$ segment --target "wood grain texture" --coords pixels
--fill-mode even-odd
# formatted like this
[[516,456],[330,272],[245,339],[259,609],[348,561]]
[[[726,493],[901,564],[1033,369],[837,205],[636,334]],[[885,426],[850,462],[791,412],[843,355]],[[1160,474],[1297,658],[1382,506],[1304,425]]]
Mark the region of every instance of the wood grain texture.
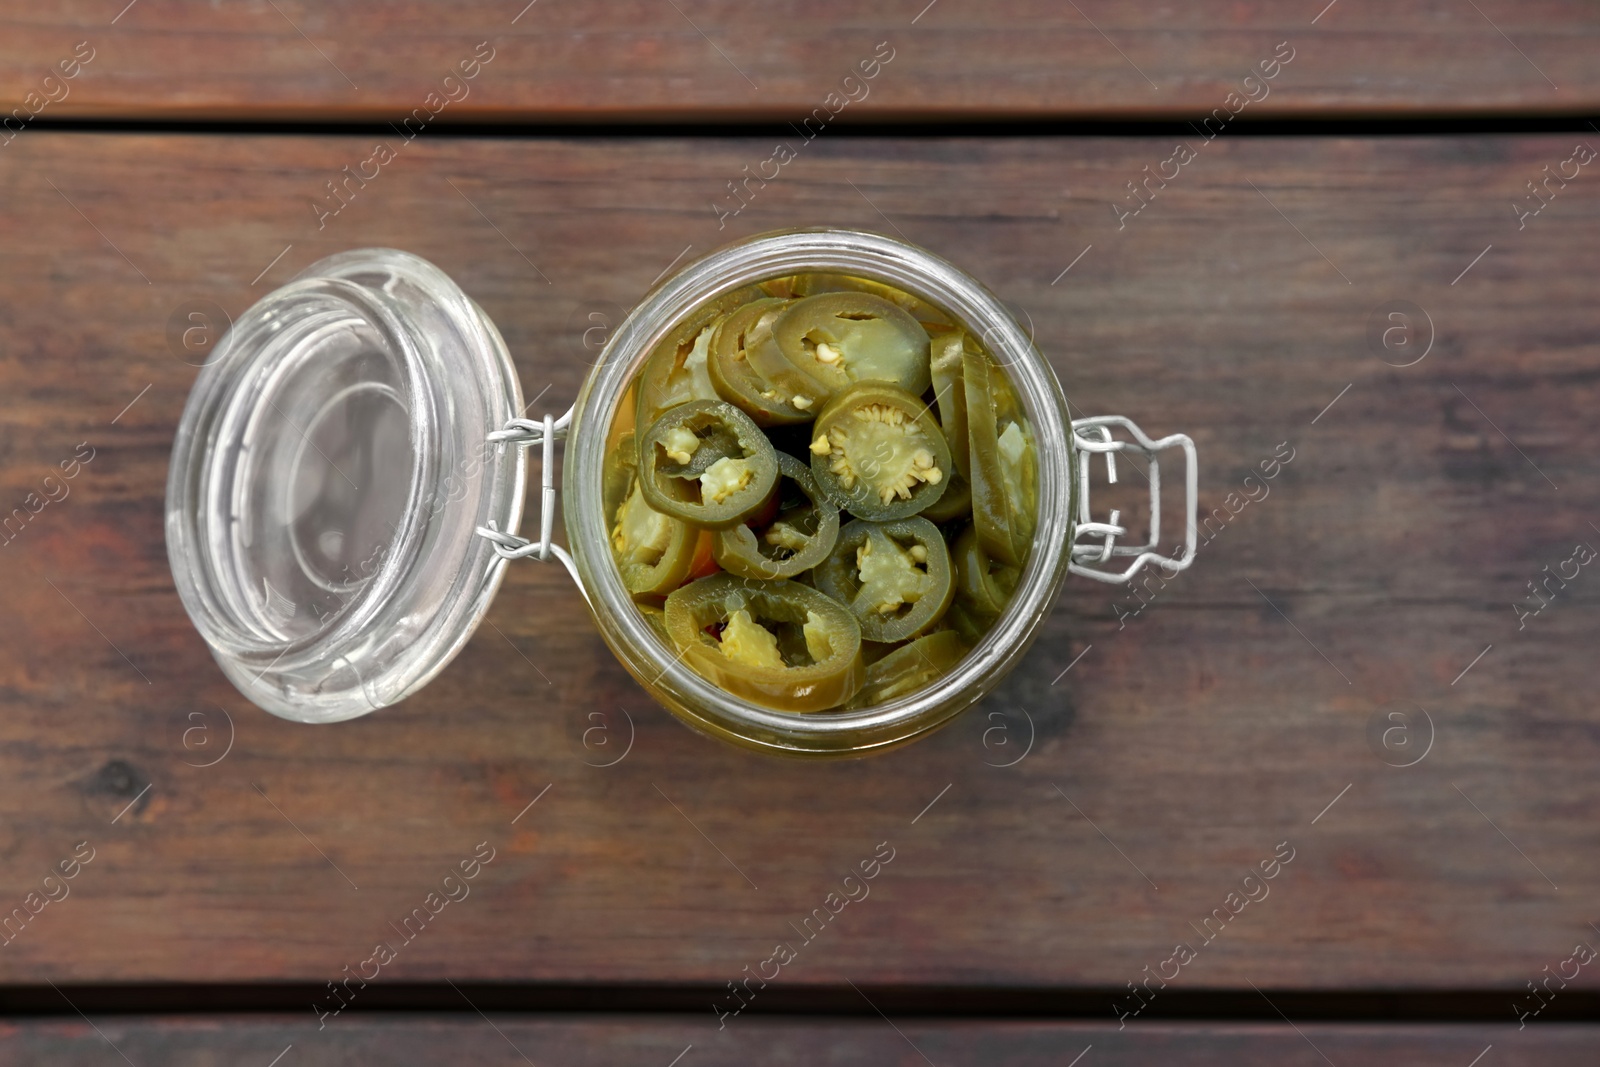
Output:
[[[371,144],[342,138],[54,135],[34,132],[0,164],[0,500],[17,506],[85,440],[96,456],[0,553],[0,902],[17,906],[83,840],[96,858],[0,952],[0,982],[331,979],[358,965],[479,841],[497,850],[466,901],[451,905],[383,969],[383,980],[735,981],[788,940],[799,949],[780,982],[1123,987],[1191,942],[1178,988],[1501,988],[1509,1021],[1525,985],[1589,938],[1600,881],[1600,743],[1592,697],[1596,588],[1588,568],[1519,633],[1512,603],[1600,522],[1597,179],[1587,170],[1519,231],[1507,203],[1572,145],[1559,138],[1215,141],[1120,232],[1108,202],[1170,143],[1121,139],[817,140],[723,230],[708,203],[765,141],[416,141],[319,232],[308,199]],[[579,335],[589,312],[631,303],[667,265],[738,235],[805,223],[898,231],[969,269],[1030,319],[1078,411],[1129,413],[1151,433],[1193,433],[1209,512],[1287,441],[1295,457],[1136,618],[1128,595],[1074,580],[1024,663],[993,698],[938,735],[882,759],[817,766],[759,758],[694,735],[651,704],[608,654],[560,567],[514,566],[484,627],[440,678],[404,704],[335,728],[291,725],[253,709],[223,680],[175,597],[161,534],[167,451],[195,370],[169,350],[168,320],[207,300],[234,313],[325,253],[379,243],[419,252],[451,273],[499,325],[540,408],[564,409],[587,369]],[[1396,370],[1367,341],[1374,308],[1396,298],[1422,305],[1437,334],[1425,360]],[[1422,707],[1433,717],[1434,744],[1416,767],[1388,767],[1366,741],[1373,715]],[[871,890],[807,943],[795,929],[881,841],[897,850]],[[1211,943],[1196,929],[1282,841],[1296,857]]]
[[1224,0],[1158,5],[1092,0],[1072,5],[1030,0],[989,3],[913,0],[866,6],[835,0],[752,5],[733,2],[626,0],[571,5],[521,0],[318,4],[292,1],[200,6],[168,0],[72,1],[49,9],[12,3],[0,19],[0,112],[19,106],[79,41],[88,41],[96,57],[43,116],[177,116],[400,121],[480,42],[491,41],[496,58],[438,120],[561,121],[608,117],[743,116],[797,121],[818,106],[882,41],[895,57],[840,121],[863,116],[1204,116],[1217,107],[1283,41],[1296,56],[1248,114],[1580,113],[1600,103],[1600,15],[1580,0],[1485,0],[1477,5],[1438,0],[1398,5],[1322,0]]
[[466,1062],[489,1065],[557,1062],[582,1067],[613,1064],[790,1065],[874,1064],[897,1067],[953,1063],[1033,1067],[1065,1067],[1088,1049],[1081,1063],[1113,1067],[1150,1067],[1180,1063],[1197,1067],[1313,1067],[1329,1062],[1391,1067],[1462,1067],[1492,1045],[1492,1062],[1508,1067],[1588,1067],[1593,1061],[1596,1031],[1578,1026],[1515,1027],[1330,1025],[1195,1025],[1151,1024],[1118,1031],[1114,1025],[902,1020],[776,1022],[753,1019],[722,1032],[682,1017],[547,1018],[501,1015],[471,1021],[427,1016],[344,1019],[320,1032],[304,1020],[257,1016],[174,1022],[142,1019],[99,1019],[96,1029],[79,1021],[10,1025],[0,1036],[0,1053],[17,1061],[88,1067],[116,1061],[115,1048],[135,1064],[160,1063],[176,1067],[207,1067],[222,1062],[266,1064],[280,1054],[284,1064],[397,1065]]

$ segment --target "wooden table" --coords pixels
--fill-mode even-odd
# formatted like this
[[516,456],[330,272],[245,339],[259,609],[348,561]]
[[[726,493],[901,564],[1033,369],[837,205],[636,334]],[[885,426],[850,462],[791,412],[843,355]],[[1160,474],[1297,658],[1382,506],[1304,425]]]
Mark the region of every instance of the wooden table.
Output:
[[[0,552],[0,901],[15,911],[0,956],[0,1003],[23,1016],[0,1032],[7,1062],[100,1063],[324,1062],[825,1063],[1175,1063],[1592,1064],[1600,968],[1576,962],[1574,944],[1600,945],[1600,737],[1594,707],[1597,582],[1574,545],[1599,545],[1600,174],[1574,146],[1600,146],[1600,17],[1579,3],[1257,4],[896,5],[522,4],[205,7],[146,1],[0,13],[0,101],[50,101],[0,145],[0,506],[14,517]],[[939,734],[888,757],[816,766],[753,756],[690,733],[652,703],[608,654],[559,567],[514,565],[485,625],[438,680],[404,703],[338,727],[295,726],[254,709],[224,680],[176,599],[162,536],[166,459],[195,368],[175,339],[194,310],[236,314],[324,254],[382,244],[421,253],[453,276],[505,333],[527,394],[563,411],[585,375],[588,313],[618,314],[671,265],[745,235],[797,224],[873,228],[927,246],[983,279],[1029,323],[1079,413],[1117,413],[1197,440],[1207,534],[1193,569],[1140,602],[1131,592],[1071,581],[1035,648],[995,695]],[[808,941],[796,928],[860,860],[893,850],[871,892]],[[395,927],[473,850],[493,855],[461,900],[405,941]],[[788,129],[826,102],[882,43],[893,55],[813,141]],[[399,151],[335,216],[312,206],[381,140]],[[786,139],[799,156],[733,216],[726,187]],[[401,950],[341,1011],[330,989],[386,938]],[[731,990],[783,940],[799,957],[740,1011]],[[387,126],[465,85],[413,141]],[[1127,186],[1160,169],[1182,143],[1193,157],[1135,199]]]

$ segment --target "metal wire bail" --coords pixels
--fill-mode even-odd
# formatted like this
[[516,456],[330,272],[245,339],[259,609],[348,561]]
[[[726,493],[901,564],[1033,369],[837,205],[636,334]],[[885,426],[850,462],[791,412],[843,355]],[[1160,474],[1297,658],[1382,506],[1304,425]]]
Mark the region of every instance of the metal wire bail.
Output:
[[487,435],[487,442],[524,448],[542,444],[542,484],[539,513],[539,540],[531,541],[511,529],[500,531],[492,518],[475,532],[492,542],[500,566],[508,561],[533,557],[543,561],[555,558],[563,564],[587,599],[573,559],[567,551],[552,540],[556,500],[554,480],[554,442],[566,437],[574,410],[570,408],[558,418],[547,413],[542,420],[515,418],[508,420],[504,427]]
[[[1153,441],[1131,420],[1122,416],[1100,416],[1074,420],[1071,426],[1078,452],[1079,517],[1071,550],[1070,572],[1111,584],[1128,583],[1147,563],[1154,562],[1172,574],[1187,568],[1193,560],[1197,546],[1198,478],[1196,449],[1191,438],[1183,434],[1175,434]],[[1117,539],[1128,536],[1128,530],[1120,522],[1120,510],[1112,509],[1107,522],[1090,521],[1090,461],[1093,454],[1105,455],[1108,482],[1117,483],[1116,453],[1135,452],[1145,456],[1149,464],[1148,478],[1151,510],[1149,540],[1141,545],[1117,545]],[[1187,526],[1183,554],[1174,559],[1155,550],[1160,540],[1161,488],[1158,452],[1171,447],[1182,447],[1185,456]],[[1126,570],[1118,572],[1087,564],[1107,564],[1113,557],[1136,557]],[[1111,426],[1121,426],[1136,438],[1132,442],[1114,439]]]

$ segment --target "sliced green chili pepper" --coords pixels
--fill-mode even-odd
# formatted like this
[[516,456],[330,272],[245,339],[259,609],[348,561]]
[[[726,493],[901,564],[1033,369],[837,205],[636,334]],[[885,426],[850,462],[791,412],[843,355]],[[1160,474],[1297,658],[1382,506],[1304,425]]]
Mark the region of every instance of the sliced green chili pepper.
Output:
[[860,625],[862,634],[867,640],[884,642],[905,640],[924,631],[940,619],[952,600],[954,583],[949,552],[936,526],[922,517],[913,517],[882,523],[858,519],[844,526],[829,557],[813,571],[817,588],[850,608]]
[[785,580],[759,581],[720,574],[685,585],[667,597],[665,611],[667,630],[680,655],[698,674],[736,696],[782,711],[813,712],[835,707],[854,696],[864,682],[860,627],[847,608],[811,587]]
[[837,292],[853,292],[866,293],[888,300],[906,311],[925,326],[948,326],[953,324],[950,317],[927,302],[889,285],[876,281],[839,274],[809,273],[781,281],[787,282],[788,293],[795,296],[807,296]]
[[1024,564],[1031,546],[1035,526],[1037,502],[1037,471],[1032,430],[1006,377],[982,351],[967,346],[962,357],[970,452],[969,463],[974,521],[983,547],[995,559],[1012,567]]
[[[744,447],[731,427],[720,423],[712,423],[703,427],[675,426],[655,441],[662,446],[666,459],[665,466],[673,476],[688,479],[698,479],[722,458],[737,458],[743,454]],[[698,404],[713,403],[706,401],[692,401]],[[678,409],[668,409],[670,413]]]
[[[779,468],[773,446],[749,417],[732,405],[720,400],[698,400],[672,407],[652,425],[639,442],[640,483],[645,501],[657,511],[707,529],[721,529],[736,525],[761,509],[776,482]],[[702,448],[717,453],[713,463],[698,462]]]
[[778,316],[771,329],[780,352],[788,361],[834,394],[859,381],[887,382],[919,396],[930,384],[928,334],[908,312],[883,298],[866,293],[844,292],[823,294],[799,300]]
[[602,470],[602,498],[605,515],[609,521],[614,519],[617,510],[627,498],[637,474],[637,452],[634,432],[631,427],[619,430],[615,422],[608,437]]
[[758,425],[769,426],[812,421],[828,391],[788,362],[778,351],[772,336],[772,323],[793,301],[771,298],[752,301],[724,318],[715,329],[710,345],[709,366],[711,381],[720,395],[749,414]]
[[939,630],[894,649],[867,667],[865,683],[851,703],[852,708],[877,705],[912,694],[952,669],[966,653],[967,647],[960,634],[953,630]]
[[611,544],[613,555],[626,588],[636,596],[664,595],[683,583],[689,573],[701,531],[680,520],[653,510],[644,498],[640,481],[635,472],[629,479],[629,485],[620,503],[612,512]]
[[699,532],[678,520],[654,511],[644,500],[640,490],[634,434],[631,429],[622,431],[607,452],[602,474],[603,504],[610,525],[612,553],[626,588],[637,596],[662,596],[685,581],[690,572]]
[[932,337],[930,351],[930,371],[941,427],[949,444],[955,469],[965,478],[969,473],[969,438],[966,410],[966,396],[962,371],[965,335],[958,329]]
[[637,609],[645,619],[651,628],[662,641],[670,647],[673,647],[666,626],[664,608],[651,604],[641,603],[636,605]]
[[950,479],[945,491],[938,500],[928,506],[918,514],[936,523],[941,523],[968,518],[971,512],[972,502],[970,483],[957,472]]
[[710,375],[708,360],[713,329],[724,316],[762,295],[757,287],[747,286],[729,293],[698,309],[673,328],[655,348],[639,373],[634,425],[641,441],[645,431],[670,408],[691,400],[719,399]]
[[994,620],[987,617],[978,617],[970,614],[958,599],[952,603],[946,614],[945,619],[969,646],[975,647],[992,627]]
[[956,599],[970,614],[993,620],[1003,612],[1020,578],[1020,569],[999,564],[992,560],[984,549],[975,526],[968,526],[957,538],[951,552],[956,575]]
[[713,545],[714,560],[725,570],[747,578],[764,579],[793,578],[823,561],[834,546],[840,529],[839,510],[818,490],[810,469],[792,456],[781,452],[775,454],[779,470],[777,510],[773,518],[756,529],[746,523],[717,531]]
[[935,503],[945,490],[951,465],[949,444],[921,399],[889,384],[868,381],[850,387],[833,398],[816,419],[810,448],[812,469],[820,490],[842,508],[860,517],[879,521],[908,517]]
[[770,297],[793,298],[800,295],[794,289],[797,279],[793,276],[785,276],[765,280],[757,284],[763,293]]

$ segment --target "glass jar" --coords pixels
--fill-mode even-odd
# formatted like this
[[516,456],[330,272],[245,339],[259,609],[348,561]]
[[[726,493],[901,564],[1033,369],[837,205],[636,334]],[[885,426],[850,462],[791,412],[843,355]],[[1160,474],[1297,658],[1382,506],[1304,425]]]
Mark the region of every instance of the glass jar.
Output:
[[[1175,572],[1189,565],[1195,550],[1196,465],[1192,441],[1180,434],[1154,442],[1121,416],[1071,421],[1056,375],[1003,304],[970,276],[926,250],[873,233],[820,229],[767,234],[726,246],[656,285],[612,335],[570,410],[560,418],[524,419],[518,382],[504,343],[482,311],[435,266],[386,248],[347,252],[322,260],[248,310],[221,341],[197,380],[181,421],[171,463],[166,518],[170,561],[182,601],[228,677],[252,701],[274,714],[308,723],[348,719],[394,703],[423,686],[460,650],[486,611],[509,560],[557,559],[573,574],[610,649],[651,695],[692,727],[750,748],[795,756],[856,756],[905,743],[942,725],[988,693],[1027,651],[1068,572],[1123,582],[1151,562]],[[753,705],[709,683],[684,664],[636,609],[611,557],[601,471],[612,417],[649,352],[683,316],[723,293],[760,280],[811,271],[850,274],[887,283],[934,304],[981,338],[1013,383],[1036,434],[1039,512],[1033,549],[1005,612],[975,649],[923,691],[859,711],[792,714]],[[1089,520],[1088,459],[1104,453],[1112,479],[1119,450],[1148,457],[1152,516],[1148,543],[1128,546],[1114,510],[1107,523]],[[1159,452],[1174,446],[1185,450],[1188,519],[1184,548],[1175,558],[1160,554]],[[538,540],[520,536],[526,446],[543,447]],[[554,543],[553,448],[563,436],[567,441],[561,498],[568,549]],[[1099,569],[1114,557],[1134,558],[1122,573]]]

